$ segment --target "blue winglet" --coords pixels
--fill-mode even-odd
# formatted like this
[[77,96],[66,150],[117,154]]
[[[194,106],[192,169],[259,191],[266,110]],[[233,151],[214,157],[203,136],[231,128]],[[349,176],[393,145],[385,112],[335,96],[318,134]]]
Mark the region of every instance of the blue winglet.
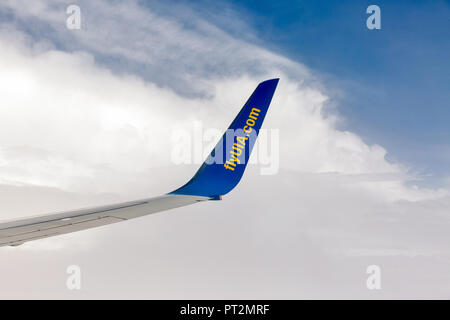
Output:
[[258,134],[268,109],[279,80],[280,79],[272,79],[260,83],[243,107],[221,139],[208,157],[190,181],[178,189],[170,193],[171,194],[206,196],[215,199],[219,199],[224,195],[231,191],[238,183],[242,177]]

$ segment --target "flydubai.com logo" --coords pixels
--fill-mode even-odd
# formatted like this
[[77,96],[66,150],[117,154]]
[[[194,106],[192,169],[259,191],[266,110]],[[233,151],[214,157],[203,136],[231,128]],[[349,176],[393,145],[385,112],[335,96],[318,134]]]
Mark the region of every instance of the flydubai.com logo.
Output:
[[[183,129],[174,130],[171,138],[172,144],[171,161],[175,164],[201,164],[204,162],[207,164],[218,164],[222,165],[226,171],[231,173],[236,170],[237,165],[245,164],[246,161],[251,164],[257,164],[260,168],[260,175],[273,175],[278,173],[279,169],[279,129],[260,129],[257,135],[254,128],[262,110],[256,107],[251,109],[242,129],[228,129],[225,133],[225,142],[217,144],[221,139],[223,135],[223,131],[217,128],[204,128],[201,122],[194,122],[191,130]],[[246,155],[249,151],[248,146],[253,146],[252,157],[248,160]]]

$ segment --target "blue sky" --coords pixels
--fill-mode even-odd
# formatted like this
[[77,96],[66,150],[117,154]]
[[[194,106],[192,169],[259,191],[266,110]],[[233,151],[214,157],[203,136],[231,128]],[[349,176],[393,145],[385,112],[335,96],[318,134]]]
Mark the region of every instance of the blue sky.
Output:
[[[425,180],[440,185],[442,176],[448,176],[450,169],[450,130],[448,125],[450,118],[450,70],[448,57],[450,50],[450,7],[448,2],[442,1],[291,1],[248,0],[242,1],[221,1],[221,2],[201,1],[204,10],[220,15],[228,7],[239,13],[245,24],[250,26],[257,36],[253,41],[300,62],[321,73],[323,82],[338,92],[333,98],[338,104],[338,111],[344,118],[341,128],[357,132],[366,142],[382,144],[388,151],[388,158],[411,166],[412,171],[422,175],[430,175]],[[371,4],[377,4],[381,9],[382,30],[369,30],[366,26],[366,8]],[[220,25],[234,33],[246,33],[238,26],[229,26],[224,18]]]

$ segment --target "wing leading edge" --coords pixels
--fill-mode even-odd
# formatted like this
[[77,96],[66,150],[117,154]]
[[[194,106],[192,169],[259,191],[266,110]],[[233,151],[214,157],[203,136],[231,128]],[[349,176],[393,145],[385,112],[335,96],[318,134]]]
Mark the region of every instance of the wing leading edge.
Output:
[[[147,215],[208,200],[217,200],[232,190],[239,182],[245,170],[252,149],[262,124],[278,82],[277,78],[260,83],[217,145],[191,180],[180,188],[168,194],[157,197],[110,205],[63,212],[7,221],[0,223],[0,246],[17,246],[25,242],[78,231],[97,227]],[[241,148],[240,152],[236,148]]]

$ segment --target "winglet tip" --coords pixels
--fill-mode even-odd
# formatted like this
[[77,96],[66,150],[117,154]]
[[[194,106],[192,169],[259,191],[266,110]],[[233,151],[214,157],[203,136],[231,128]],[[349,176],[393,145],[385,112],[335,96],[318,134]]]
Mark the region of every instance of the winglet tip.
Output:
[[[197,172],[186,184],[170,193],[172,194],[193,195],[210,197],[210,200],[221,200],[220,196],[228,193],[235,188],[241,179],[245,170],[253,145],[256,141],[252,140],[249,144],[241,143],[238,147],[240,152],[244,147],[246,151],[237,164],[242,164],[236,167],[237,160],[224,159],[226,155],[232,154],[237,159],[236,151],[232,152],[230,144],[225,142],[228,135],[228,130],[227,130],[211,153],[208,159],[212,160],[210,163],[204,162]],[[263,81],[259,84],[229,127],[233,132],[245,128],[250,131],[255,130],[257,136],[263,122],[279,80],[279,78],[274,78]],[[215,149],[220,150],[218,159],[226,162],[216,162]],[[240,138],[246,140],[243,135]],[[231,138],[235,140],[234,134]],[[260,109],[254,108],[256,105]],[[248,118],[253,122],[248,122]],[[254,120],[259,119],[258,123]]]
[[261,82],[260,85],[268,83],[273,83],[275,85],[279,82],[280,78],[271,78],[273,79],[269,79]]

